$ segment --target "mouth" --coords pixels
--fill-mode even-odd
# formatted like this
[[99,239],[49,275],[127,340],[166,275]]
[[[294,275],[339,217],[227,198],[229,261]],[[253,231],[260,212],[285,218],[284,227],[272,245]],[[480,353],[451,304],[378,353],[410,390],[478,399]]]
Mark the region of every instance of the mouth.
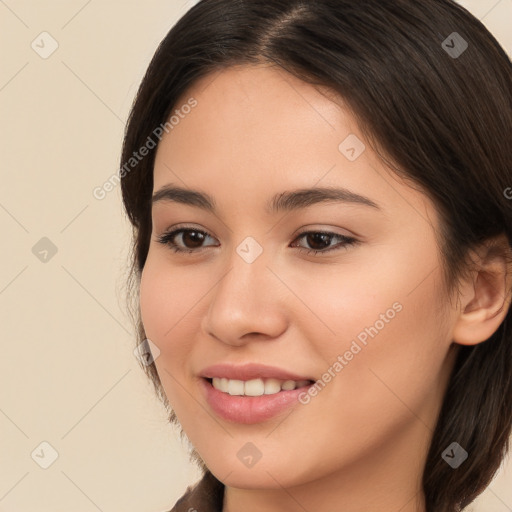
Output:
[[215,415],[224,420],[236,424],[256,424],[268,421],[282,414],[291,408],[300,405],[300,396],[308,391],[309,387],[315,383],[311,380],[282,380],[271,378],[259,378],[247,380],[231,379],[224,377],[207,378],[203,377],[199,379],[205,399],[210,409]]

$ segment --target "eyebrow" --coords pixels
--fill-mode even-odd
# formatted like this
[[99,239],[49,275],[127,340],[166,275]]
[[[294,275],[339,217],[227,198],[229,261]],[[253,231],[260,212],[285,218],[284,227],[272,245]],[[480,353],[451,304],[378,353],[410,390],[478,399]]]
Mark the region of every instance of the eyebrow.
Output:
[[[346,203],[364,205],[381,211],[380,206],[369,198],[353,192],[344,188],[330,188],[317,187],[315,188],[307,188],[279,193],[272,197],[266,204],[266,212],[272,214],[276,214],[282,211],[290,211],[308,207],[315,204],[324,203]],[[166,185],[153,194],[152,199],[152,204],[162,201],[176,202],[197,207],[216,214],[217,207],[214,198],[207,194],[196,190],[187,189],[171,185]]]

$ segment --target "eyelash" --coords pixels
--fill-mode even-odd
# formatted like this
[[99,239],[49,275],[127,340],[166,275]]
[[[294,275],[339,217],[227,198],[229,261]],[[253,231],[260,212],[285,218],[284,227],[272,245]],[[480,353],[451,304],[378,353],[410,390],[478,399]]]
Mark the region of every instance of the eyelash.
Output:
[[[331,248],[324,250],[307,249],[302,247],[298,247],[301,252],[305,251],[308,255],[314,253],[315,256],[319,253],[324,254],[333,251],[335,251],[355,245],[359,243],[357,239],[336,233],[324,231],[305,231],[297,236],[295,240],[298,240],[307,235],[314,234],[329,235],[327,236],[338,238],[341,242],[341,243]],[[200,233],[205,236],[212,236],[203,230],[192,228],[180,228],[164,233],[157,237],[157,242],[168,246],[176,253],[197,253],[206,247],[202,247],[197,249],[180,249],[173,240],[175,236],[181,233],[188,232]]]

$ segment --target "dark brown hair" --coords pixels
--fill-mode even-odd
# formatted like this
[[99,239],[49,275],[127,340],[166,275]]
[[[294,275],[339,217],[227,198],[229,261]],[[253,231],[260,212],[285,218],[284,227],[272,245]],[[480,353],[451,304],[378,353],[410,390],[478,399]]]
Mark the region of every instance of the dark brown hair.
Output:
[[[512,241],[512,202],[505,192],[512,184],[512,62],[483,24],[452,0],[203,0],[187,12],[161,42],[148,68],[133,105],[126,129],[121,161],[122,167],[170,115],[178,99],[200,78],[231,66],[264,63],[276,65],[308,83],[328,87],[350,107],[371,145],[397,174],[427,194],[438,210],[442,219],[439,241],[447,290],[452,290],[468,272],[467,250],[500,234]],[[428,512],[452,512],[461,510],[487,487],[507,452],[512,425],[512,308],[496,332],[485,342],[470,347],[461,345],[433,436],[422,477]],[[120,173],[124,207],[133,226],[133,252],[131,282],[128,292],[138,300],[138,286],[148,251],[151,232],[151,202],[155,150],[127,172]],[[467,461],[453,470],[440,455],[455,440],[470,454]],[[143,366],[175,423],[154,364]],[[141,341],[146,338],[137,306],[133,314]],[[196,453],[198,463],[206,469]]]

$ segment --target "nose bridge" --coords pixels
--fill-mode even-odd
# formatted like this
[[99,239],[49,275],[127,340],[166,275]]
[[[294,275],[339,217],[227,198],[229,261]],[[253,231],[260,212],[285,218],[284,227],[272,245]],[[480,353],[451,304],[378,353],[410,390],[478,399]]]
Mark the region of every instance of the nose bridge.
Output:
[[250,308],[254,306],[258,307],[258,302],[266,296],[268,304],[268,277],[272,274],[267,267],[267,253],[263,250],[263,246],[251,237],[246,237],[241,243],[236,246],[227,259],[227,268],[226,272],[219,282],[213,299],[218,302],[227,301],[228,303],[235,302],[232,306],[248,312]]
[[237,344],[242,342],[240,338],[247,333],[259,333],[271,336],[277,336],[284,325],[284,321],[282,308],[273,301],[272,287],[278,284],[273,274],[267,267],[269,256],[260,244],[253,237],[247,237],[238,245],[226,259],[226,269],[212,291],[209,307],[204,319],[206,332],[225,342],[232,344]]

